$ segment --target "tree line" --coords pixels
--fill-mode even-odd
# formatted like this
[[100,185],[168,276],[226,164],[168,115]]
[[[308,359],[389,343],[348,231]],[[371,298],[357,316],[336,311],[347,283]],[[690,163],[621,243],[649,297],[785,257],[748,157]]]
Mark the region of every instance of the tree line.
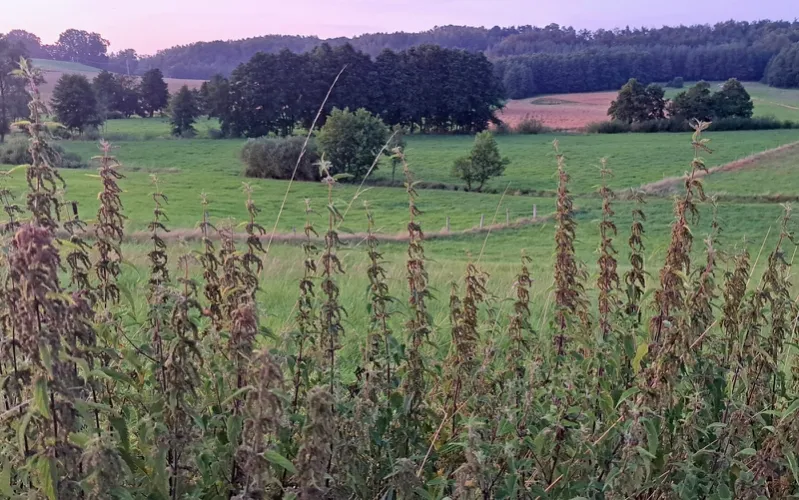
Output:
[[538,94],[555,93],[586,92],[617,89],[632,77],[645,84],[653,82],[665,82],[677,77],[695,81],[703,80],[722,81],[733,78],[743,81],[760,81],[774,53],[764,48],[730,45],[696,47],[678,46],[660,46],[646,49],[617,47],[562,53],[541,53],[503,58],[494,61],[495,72],[502,80],[509,98],[523,98]]
[[738,80],[729,78],[718,91],[713,92],[707,82],[701,81],[687,90],[680,92],[671,100],[665,100],[665,91],[660,85],[652,84],[645,86],[635,79],[630,79],[620,90],[616,99],[609,105],[608,114],[615,120],[630,123],[664,119],[668,117],[683,120],[695,119],[705,121],[728,118],[752,118],[754,105],[749,94]]
[[[201,87],[200,95],[209,114],[220,119],[223,133],[232,136],[258,137],[273,134],[284,136],[291,134],[295,126],[311,127],[321,104],[326,103],[317,123],[320,127],[332,109],[365,109],[378,116],[386,123],[424,132],[435,131],[474,132],[484,130],[502,105],[504,96],[501,84],[494,76],[491,64],[483,54],[431,46],[417,47],[398,52],[386,50],[373,60],[366,54],[346,45],[335,47],[324,43],[309,53],[298,54],[285,50],[277,54],[260,53],[234,70],[229,79],[218,74]],[[336,81],[328,98],[326,93]]]
[[[106,119],[128,117],[135,115],[150,116],[165,109],[169,101],[168,87],[159,69],[146,71],[140,78],[103,71],[91,81],[83,74],[63,74],[55,85],[51,107],[58,122],[68,129],[81,133],[88,128],[101,125]],[[18,39],[0,36],[0,143],[10,131],[10,124],[27,116],[29,96],[26,92],[24,79],[12,73],[19,67],[20,59],[30,57],[27,46]]]
[[126,49],[111,53],[108,50],[110,42],[98,33],[75,29],[68,29],[61,33],[57,41],[53,44],[44,44],[38,36],[25,30],[15,29],[2,36],[7,42],[21,46],[29,57],[56,60],[76,62],[108,71],[122,73],[130,75],[137,74],[140,57],[134,49]]

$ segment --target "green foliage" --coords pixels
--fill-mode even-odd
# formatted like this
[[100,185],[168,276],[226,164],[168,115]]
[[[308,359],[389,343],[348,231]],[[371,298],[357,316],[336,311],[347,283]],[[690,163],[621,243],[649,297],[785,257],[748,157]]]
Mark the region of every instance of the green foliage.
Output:
[[203,112],[210,118],[220,118],[226,115],[229,108],[230,90],[230,86],[228,80],[220,74],[216,74],[208,82],[203,82],[200,88],[200,99]]
[[667,83],[666,83],[665,87],[670,88],[680,89],[684,87],[684,81],[683,77],[679,76],[673,78]]
[[241,151],[241,159],[245,166],[244,176],[248,177],[274,179],[291,179],[293,174],[296,181],[315,181],[320,179],[319,171],[316,165],[319,158],[314,141],[310,141],[304,151],[305,139],[300,137],[291,137],[289,138],[272,138],[250,139],[244,145]]
[[503,76],[503,83],[508,98],[513,99],[520,99],[534,95],[536,90],[533,71],[529,66],[520,64],[515,64],[510,66]]
[[680,117],[686,120],[694,118],[700,120],[710,121],[715,115],[713,94],[710,89],[710,84],[704,81],[700,81],[688,90],[680,93],[671,101],[669,111],[670,115]]
[[107,48],[111,43],[103,38],[97,33],[74,29],[69,29],[60,34],[59,38],[55,45],[50,49],[50,56],[55,59],[74,61],[84,63],[92,66],[100,64],[107,60]]
[[170,116],[170,122],[172,126],[172,134],[179,137],[190,137],[194,136],[196,132],[194,124],[200,114],[200,110],[194,93],[185,85],[171,98],[169,110]]
[[133,77],[113,74],[107,71],[103,71],[94,78],[92,85],[98,100],[98,105],[105,119],[113,119],[117,116],[129,118],[135,114],[143,114],[140,105],[139,85]]
[[100,125],[103,121],[99,111],[96,97],[91,85],[85,76],[77,74],[64,74],[59,79],[53,92],[52,107],[57,121],[69,130],[75,130],[80,134],[88,127]]
[[713,94],[714,117],[718,118],[752,118],[754,106],[750,95],[739,81],[735,79],[730,79],[725,82],[720,90]]
[[477,134],[470,156],[458,158],[453,165],[453,175],[464,181],[468,190],[472,190],[473,185],[478,192],[482,190],[486,182],[493,177],[501,176],[510,161],[507,157],[502,157],[495,139],[492,133],[487,131]]
[[543,122],[531,116],[526,116],[514,125],[511,130],[512,133],[524,135],[535,135],[553,132],[550,128],[545,126]]
[[766,69],[764,79],[766,83],[773,86],[783,88],[799,88],[799,41],[785,47],[771,59]]
[[[407,176],[401,204],[408,242],[379,244],[373,212],[367,209],[366,263],[348,265],[361,251],[346,251],[337,227],[346,213],[334,198],[335,179],[292,193],[326,198],[328,224],[323,238],[315,235],[310,203],[301,203],[306,230],[303,247],[276,244],[263,260],[268,231],[256,219],[253,189],[277,185],[284,194],[285,183],[257,183],[219,200],[221,205],[237,195],[246,213],[239,233],[209,223],[215,209],[203,196],[201,264],[194,259],[195,244],[175,244],[166,229],[166,208],[182,222],[181,200],[197,171],[165,185],[177,192],[172,206],[158,184],[152,196],[126,197],[126,203],[146,205],[153,217],[143,244],[126,246],[124,275],[106,275],[104,286],[118,282],[120,303],[90,299],[94,290],[65,281],[59,267],[74,254],[75,239],[56,243],[54,234],[62,225],[23,224],[3,246],[9,277],[0,289],[0,315],[13,329],[0,329],[0,338],[17,356],[0,356],[4,426],[0,436],[0,494],[10,498],[296,498],[714,498],[790,498],[799,494],[796,480],[797,353],[791,348],[797,312],[789,259],[793,249],[789,209],[758,263],[719,240],[718,222],[725,219],[735,228],[741,212],[727,204],[719,219],[704,202],[700,175],[708,142],[698,133],[673,139],[695,148],[690,177],[671,217],[671,200],[651,200],[645,234],[643,206],[612,199],[610,171],[575,168],[575,193],[601,181],[600,198],[574,199],[560,148],[555,224],[542,224],[533,234],[555,233],[555,239],[535,237],[520,266],[489,262],[496,244],[507,245],[518,260],[519,232],[500,230],[486,246],[486,235],[460,236],[447,243],[424,233],[441,193],[420,190],[401,150],[396,150]],[[100,179],[91,179],[104,201],[98,218],[108,253],[98,271],[122,262],[119,241],[137,235],[122,232],[119,194],[137,188],[140,171],[122,180],[104,143]],[[628,309],[622,307],[616,251],[616,217],[632,208]],[[581,256],[593,251],[600,238],[599,295],[588,289]],[[449,268],[430,256],[434,247],[444,256],[482,248],[476,259],[455,258]],[[647,149],[632,137],[602,137],[603,145]],[[448,303],[432,293],[454,277],[463,274]],[[185,164],[199,163],[197,141],[162,141],[195,154]],[[261,192],[270,212],[282,211],[281,196]],[[774,208],[743,207],[756,225]],[[658,284],[654,295],[645,290],[646,263]],[[488,195],[461,194],[461,207],[479,203]],[[708,230],[706,250],[691,247]],[[149,278],[138,269],[146,259],[154,271]],[[389,295],[389,282],[408,287]],[[637,170],[661,170],[636,160]],[[714,221],[695,226],[693,214]],[[601,149],[593,137],[591,157]],[[717,262],[722,252],[735,260]]]
[[[282,136],[291,135],[298,123],[306,129],[322,125],[334,108],[365,109],[378,116],[389,125],[398,125],[412,130],[472,132],[485,130],[494,118],[494,112],[502,106],[503,94],[500,83],[493,74],[491,64],[482,54],[474,54],[459,50],[445,50],[436,46],[426,46],[401,52],[384,51],[373,61],[365,54],[355,50],[349,45],[333,47],[324,43],[309,53],[298,54],[284,50],[277,54],[259,53],[233,71],[228,86],[220,82],[218,101],[226,109],[213,112],[220,115],[223,131],[232,136],[253,138],[274,134]],[[214,85],[206,85],[206,94],[211,95]],[[309,75],[298,79],[297,75]]]
[[164,80],[163,75],[158,68],[149,70],[143,74],[140,85],[141,105],[144,112],[151,117],[156,113],[166,109],[169,102],[169,94],[168,87]]
[[21,42],[0,35],[0,144],[4,141],[5,137],[10,131],[10,125],[14,120],[27,116],[27,95],[24,88],[24,80],[20,77],[13,74],[14,70],[18,68],[18,64],[21,57],[25,56],[26,50]]
[[331,175],[348,174],[358,181],[365,176],[372,166],[376,169],[381,155],[388,154],[387,144],[390,134],[388,128],[381,119],[362,108],[352,112],[348,108],[342,109],[335,108],[328,117],[317,138],[318,145],[322,154],[331,164]]
[[614,120],[630,123],[664,118],[665,104],[663,88],[655,84],[645,87],[635,79],[630,79],[620,90],[616,100],[612,102],[607,114]]

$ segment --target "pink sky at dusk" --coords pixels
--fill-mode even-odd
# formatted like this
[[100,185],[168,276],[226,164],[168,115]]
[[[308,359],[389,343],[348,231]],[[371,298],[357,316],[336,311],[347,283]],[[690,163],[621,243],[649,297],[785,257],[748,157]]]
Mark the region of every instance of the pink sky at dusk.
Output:
[[730,1],[726,0],[670,0],[666,2],[653,2],[645,0],[275,0],[40,0],[34,4],[11,0],[2,0],[0,34],[17,28],[35,33],[46,43],[53,43],[61,32],[69,28],[98,32],[111,42],[111,51],[132,47],[142,54],[150,54],[162,48],[199,41],[243,38],[268,34],[316,35],[324,38],[356,35],[371,32],[416,31],[429,29],[437,25],[455,24],[476,26],[543,25],[554,23],[588,29],[622,27],[626,25],[656,27],[664,25],[710,23],[731,19],[742,20],[775,19],[792,20],[799,14],[795,0]]

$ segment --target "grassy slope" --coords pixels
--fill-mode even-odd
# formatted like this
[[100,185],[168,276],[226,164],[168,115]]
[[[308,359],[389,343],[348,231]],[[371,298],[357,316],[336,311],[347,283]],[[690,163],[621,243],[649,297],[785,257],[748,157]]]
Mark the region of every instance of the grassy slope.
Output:
[[[126,179],[121,182],[129,230],[143,230],[152,212],[150,173],[157,173],[170,200],[168,210],[171,228],[194,228],[200,213],[199,194],[208,192],[216,219],[240,219],[245,215],[238,155],[242,141],[197,140],[122,141],[116,153],[125,165]],[[681,134],[613,136],[560,136],[560,143],[567,156],[577,211],[578,231],[577,252],[590,272],[589,289],[593,287],[601,201],[590,194],[599,177],[595,167],[600,156],[608,156],[616,174],[612,183],[618,189],[685,172],[692,154],[688,135]],[[491,276],[489,287],[500,313],[506,308],[522,248],[533,260],[531,268],[534,278],[535,323],[547,320],[546,303],[550,291],[554,225],[550,222],[509,230],[496,230],[489,234],[468,234],[426,241],[431,285],[439,299],[448,293],[450,281],[461,277],[466,261],[478,259]],[[438,231],[450,214],[453,231],[476,226],[482,213],[490,223],[499,206],[499,221],[504,221],[506,206],[513,218],[529,216],[534,202],[542,216],[553,209],[554,199],[434,190],[421,190],[418,205],[425,212],[419,219],[428,233]],[[530,187],[550,192],[555,188],[554,165],[551,143],[555,136],[499,137],[500,147],[514,162],[505,178],[496,181],[495,186]],[[264,294],[263,308],[273,329],[286,328],[296,299],[296,279],[303,268],[298,244],[277,243],[271,249],[263,279],[270,293]],[[769,225],[773,225],[782,210],[777,204],[721,203],[718,214],[724,229],[720,241],[726,249],[746,243],[755,257]],[[421,179],[451,181],[448,170],[452,159],[469,151],[470,137],[411,137],[408,141],[408,158]],[[361,200],[368,199],[374,208],[378,226],[388,235],[404,231],[408,202],[402,188],[372,188],[356,200],[342,229],[360,233],[366,225]],[[367,285],[363,244],[355,241],[339,252],[347,272],[340,280],[349,331],[358,332],[365,321],[364,295]],[[708,133],[716,152],[707,159],[713,165],[797,139],[798,131]],[[665,251],[673,218],[671,199],[652,199],[646,206],[647,264],[654,277]],[[325,224],[324,187],[314,183],[294,183],[279,226],[283,232],[303,226],[303,198],[311,198],[316,209],[315,223],[320,232]],[[96,195],[99,185],[93,171],[62,171],[68,183],[67,198],[80,200],[83,218],[92,219],[97,207]],[[263,210],[259,221],[270,230],[288,187],[286,182],[255,180],[256,202]],[[406,246],[402,243],[383,243],[392,294],[405,297],[404,263]],[[159,120],[109,121],[109,132],[144,138],[167,127]],[[139,269],[126,266],[126,282],[146,279],[146,244],[127,244],[125,257]],[[618,201],[615,205],[619,230],[620,272],[626,270],[626,239],[633,202]],[[696,240],[695,253],[701,252],[703,239],[709,231],[711,208],[703,205],[701,220],[693,227]],[[439,339],[445,338],[447,323],[446,300],[435,301],[432,312]],[[97,154],[94,142],[64,142],[66,148],[87,157]],[[343,185],[335,193],[341,207],[350,202],[357,188]],[[197,247],[171,240],[170,246],[173,257]],[[12,184],[19,193],[23,188],[22,171],[13,175]],[[344,356],[357,357],[357,345]],[[707,185],[716,183],[712,175]],[[404,300],[396,308],[404,310]],[[772,229],[770,239],[777,237]]]
[[799,194],[799,146],[784,150],[780,153],[766,156],[751,164],[745,166],[739,170],[723,172],[709,175],[706,179],[706,184],[711,192],[715,192],[746,196],[785,195],[795,196]]

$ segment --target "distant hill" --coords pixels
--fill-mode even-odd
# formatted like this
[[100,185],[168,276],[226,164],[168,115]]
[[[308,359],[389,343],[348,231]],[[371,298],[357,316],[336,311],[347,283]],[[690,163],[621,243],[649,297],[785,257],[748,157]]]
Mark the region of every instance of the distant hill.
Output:
[[488,28],[460,26],[444,26],[417,33],[377,33],[348,38],[323,39],[316,37],[273,35],[237,40],[202,42],[165,49],[140,61],[138,72],[157,67],[168,77],[206,79],[217,73],[228,75],[241,63],[248,61],[256,52],[276,53],[280,51],[307,52],[324,43],[335,46],[349,43],[357,50],[374,57],[386,49],[398,51],[425,44],[438,45],[445,48],[484,52],[495,64],[496,72],[505,84],[509,97],[517,98],[540,94],[618,89],[627,79],[634,77],[644,82],[667,81],[676,76],[692,80],[724,80],[732,77],[749,81],[761,81],[769,61],[779,52],[799,40],[799,21],[729,21],[712,25],[677,26],[673,27],[582,30],[552,24],[544,27],[525,26]]
[[45,72],[55,72],[78,73],[98,73],[102,70],[80,63],[65,61],[60,61],[44,59],[34,59],[31,60],[35,66]]
[[217,73],[228,74],[241,63],[247,61],[258,52],[276,53],[286,49],[296,53],[309,52],[324,42],[334,46],[349,43],[357,50],[375,57],[386,48],[397,51],[425,44],[439,45],[444,48],[462,49],[475,52],[487,50],[509,36],[523,32],[532,27],[484,28],[461,26],[444,26],[417,33],[400,32],[367,34],[351,38],[324,39],[312,36],[269,35],[238,40],[200,42],[160,50],[157,54],[141,59],[138,68],[139,72],[158,67],[167,76],[183,78],[199,78],[206,79]]
[[[60,61],[44,59],[32,59],[34,66],[42,70],[45,82],[39,87],[45,102],[49,102],[58,79],[64,74],[81,74],[92,80],[102,70],[84,64],[67,61]],[[174,93],[183,85],[187,85],[191,88],[197,88],[202,84],[203,80],[186,79],[164,78],[167,84],[170,92]]]

